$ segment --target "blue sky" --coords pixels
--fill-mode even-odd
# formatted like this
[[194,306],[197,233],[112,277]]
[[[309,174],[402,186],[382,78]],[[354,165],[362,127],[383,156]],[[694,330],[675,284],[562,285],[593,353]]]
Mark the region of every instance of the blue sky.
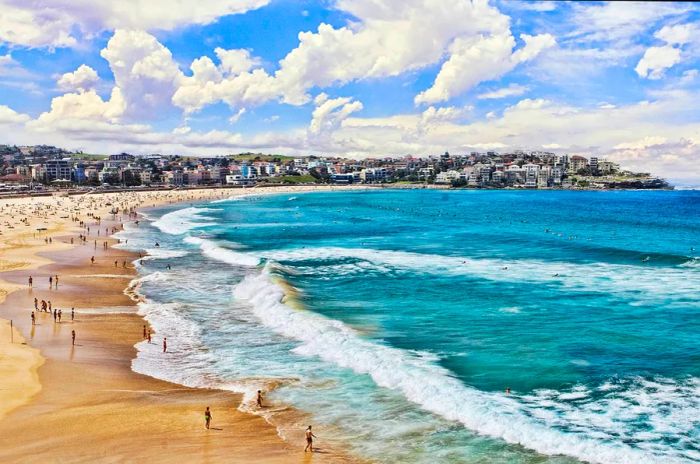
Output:
[[225,154],[250,150],[294,154],[335,154],[355,157],[519,149],[541,150],[606,157],[634,170],[651,171],[688,184],[700,180],[700,85],[700,7],[687,3],[394,0],[201,0],[174,5],[167,0],[36,0],[0,0],[0,126],[4,135],[0,143],[49,143],[86,151],[185,154]]

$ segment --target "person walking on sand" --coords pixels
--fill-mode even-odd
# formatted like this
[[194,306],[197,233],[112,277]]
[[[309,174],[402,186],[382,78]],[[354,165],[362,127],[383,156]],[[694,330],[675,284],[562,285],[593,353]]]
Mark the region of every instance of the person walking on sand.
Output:
[[164,337],[163,342],[163,352],[164,354],[167,350],[167,339],[168,338]]
[[32,288],[33,286],[33,280],[32,276],[29,276],[28,280],[28,284],[29,288]]
[[55,309],[53,311],[53,315],[54,321],[56,324],[57,320],[57,310]]
[[36,319],[34,311],[32,311],[31,314],[31,318],[32,326],[36,325]]
[[147,330],[146,325],[143,325],[143,339],[146,339],[147,337]]
[[94,266],[95,258],[93,255],[91,258],[91,264],[93,264]]
[[212,415],[210,409],[211,408],[207,406],[204,414],[205,418],[205,428],[208,429],[210,428],[210,424],[212,419]]
[[262,395],[261,390],[257,390],[257,400],[256,400],[258,408],[263,408],[262,397]]
[[74,321],[74,307],[72,307],[71,310],[71,321]]
[[311,452],[313,452],[313,438],[317,438],[316,437],[312,432],[312,427],[313,426],[309,425],[305,432],[306,442],[307,443],[304,452],[307,452],[308,449]]
[[50,288],[53,287],[53,276],[50,276],[49,279],[49,284],[50,284],[49,286]]
[[57,275],[55,275],[54,284],[55,282],[55,287],[57,290],[59,281],[59,276]]
[[71,335],[72,333],[72,345],[75,346],[76,333],[75,330],[72,330]]
[[38,310],[38,300],[35,296],[34,301],[34,309],[37,310]]
[[59,309],[58,311],[57,318],[58,316],[58,321],[60,324],[62,315],[62,310]]

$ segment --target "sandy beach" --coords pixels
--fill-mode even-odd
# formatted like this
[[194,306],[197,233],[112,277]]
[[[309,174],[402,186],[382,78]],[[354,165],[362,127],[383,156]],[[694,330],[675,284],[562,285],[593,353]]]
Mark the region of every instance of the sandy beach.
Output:
[[[110,247],[118,241],[110,236],[126,221],[135,219],[128,212],[169,203],[204,201],[260,192],[260,190],[203,189],[191,190],[116,193],[10,199],[0,200],[0,379],[0,463],[53,462],[171,462],[174,454],[186,462],[350,462],[354,460],[336,449],[303,454],[302,430],[289,441],[280,439],[275,428],[259,416],[239,412],[240,395],[224,391],[187,388],[132,372],[130,364],[136,353],[134,344],[143,340],[144,320],[137,314],[134,300],[123,292],[136,273],[131,263],[138,255]],[[263,193],[288,193],[329,188],[304,186],[263,189]],[[42,299],[63,312],[60,323],[51,313],[41,311]],[[204,430],[204,407],[211,406],[213,416],[212,429]],[[31,312],[35,311],[36,325],[32,325]],[[10,337],[9,319],[15,330]],[[75,330],[75,346],[70,337]]]

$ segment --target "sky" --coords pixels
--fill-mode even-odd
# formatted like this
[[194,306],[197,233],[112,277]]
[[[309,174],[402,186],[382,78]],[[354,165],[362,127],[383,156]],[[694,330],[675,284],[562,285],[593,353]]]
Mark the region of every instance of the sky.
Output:
[[534,150],[607,158],[627,168],[663,176],[678,184],[700,184],[700,6],[692,3],[574,2],[483,0],[0,0],[0,144],[49,144],[92,153],[233,154],[247,151],[301,155],[341,155],[355,158],[487,151]]

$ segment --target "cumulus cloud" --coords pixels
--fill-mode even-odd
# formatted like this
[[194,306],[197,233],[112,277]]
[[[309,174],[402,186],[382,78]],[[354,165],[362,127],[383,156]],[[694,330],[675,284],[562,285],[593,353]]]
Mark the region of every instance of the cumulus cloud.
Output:
[[135,118],[156,118],[163,114],[163,110],[170,106],[172,96],[183,79],[182,73],[175,62],[169,49],[164,46],[152,35],[142,31],[124,30],[117,30],[107,44],[106,48],[101,51],[101,56],[108,61],[113,74],[116,85],[120,90],[126,104],[125,116]]
[[220,62],[218,66],[208,57],[202,57],[194,60],[191,66],[192,75],[179,79],[179,85],[172,95],[173,104],[184,110],[186,114],[195,112],[210,104],[222,101],[228,104],[232,109],[258,105],[270,100],[277,99],[286,103],[301,104],[306,102],[307,98],[303,92],[297,93],[282,86],[282,82],[269,74],[261,68],[250,69],[259,63],[258,59],[251,56],[247,50],[230,50],[216,49],[216,54]]
[[635,68],[635,70],[639,76],[654,80],[662,78],[668,68],[670,68],[681,61],[681,50],[671,45],[657,47],[651,47],[647,49]]
[[654,46],[647,49],[635,68],[635,70],[639,76],[654,80],[662,78],[665,74],[666,70],[681,62],[682,46],[691,41],[700,38],[700,30],[696,24],[690,23],[670,26],[665,26],[654,34],[655,37],[665,42],[667,45],[659,46]]
[[463,107],[461,108],[452,106],[448,107],[442,107],[438,108],[431,106],[422,112],[421,117],[423,124],[427,124],[435,122],[453,121],[462,118],[474,108],[468,107]]
[[341,0],[335,7],[352,15],[353,21],[340,28],[322,22],[315,32],[299,32],[299,45],[283,57],[275,74],[269,74],[244,50],[215,50],[220,62],[219,71],[230,76],[201,79],[194,75],[186,79],[172,100],[187,112],[192,112],[217,101],[223,101],[233,107],[259,104],[272,99],[297,106],[310,101],[309,90],[359,80],[395,76],[439,62],[447,52],[448,57],[433,87],[419,97],[420,102],[428,103],[447,100],[481,82],[504,74],[520,63],[530,60],[554,43],[553,35],[545,34],[535,36],[521,35],[524,45],[514,53],[515,41],[510,32],[508,18],[484,1],[469,2],[461,1],[447,3],[436,0],[407,0],[398,5],[394,0]]
[[314,135],[331,132],[338,128],[342,123],[346,119],[353,113],[361,110],[363,107],[362,103],[347,97],[342,97],[333,99],[329,98],[323,93],[314,99],[317,105],[312,114],[312,119],[309,126],[309,132]]
[[99,81],[99,78],[96,71],[92,68],[84,64],[75,69],[75,71],[63,74],[58,80],[57,84],[60,90],[68,92],[75,91],[83,92],[94,88]]
[[66,120],[74,121],[78,120],[85,121],[88,125],[92,122],[99,123],[114,123],[120,120],[126,108],[126,103],[119,88],[115,87],[111,92],[110,99],[104,100],[93,90],[76,93],[68,93],[52,99],[50,111],[42,113],[37,120],[30,122],[36,126],[51,126]]
[[497,78],[512,70],[517,65],[534,58],[544,49],[554,46],[556,42],[553,36],[549,34],[543,34],[536,36],[524,34],[520,36],[526,44],[514,53],[515,40],[509,32],[492,36],[482,36],[465,39],[456,39],[450,49],[450,57],[442,66],[433,84],[430,88],[416,96],[415,103],[431,103],[445,101],[472,88],[481,82]]
[[0,105],[0,125],[19,124],[26,122],[31,118],[25,114],[21,114],[15,111],[9,107],[4,105]]
[[170,0],[53,0],[49,2],[29,2],[25,0],[0,0],[0,42],[30,47],[69,47],[77,44],[82,35],[89,37],[102,31],[115,29],[168,30],[190,24],[208,24],[225,15],[236,14],[259,8],[267,4],[270,0],[203,0],[179,2],[175,5]]
[[228,50],[219,47],[215,49],[215,53],[219,60],[221,70],[224,74],[231,75],[237,75],[249,71],[253,68],[260,65],[261,61],[259,58],[252,56],[249,50],[241,49],[232,49]]

